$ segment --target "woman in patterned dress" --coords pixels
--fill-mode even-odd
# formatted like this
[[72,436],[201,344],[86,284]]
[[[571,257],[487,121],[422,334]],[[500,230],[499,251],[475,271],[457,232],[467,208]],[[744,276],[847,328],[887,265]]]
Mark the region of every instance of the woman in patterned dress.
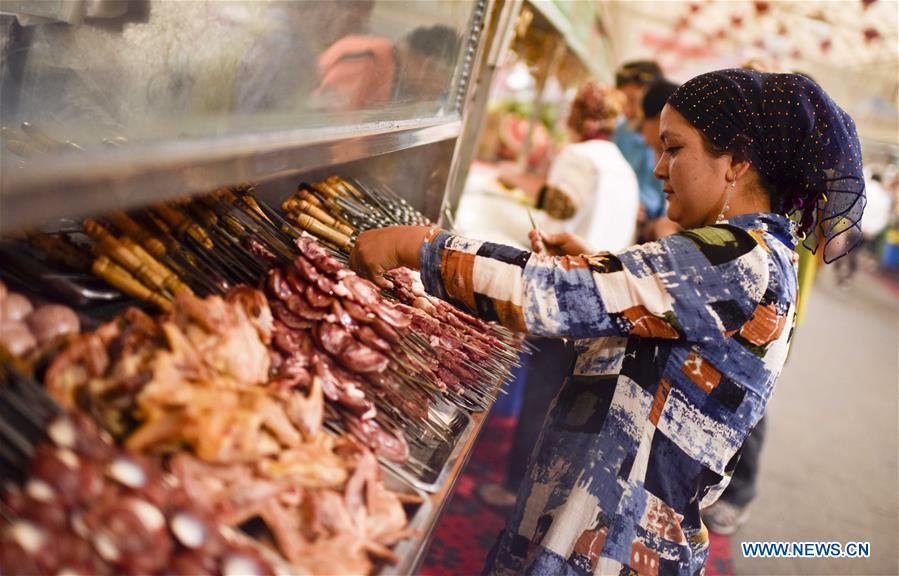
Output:
[[[854,247],[865,199],[860,150],[853,122],[816,83],[798,75],[726,70],[698,76],[674,92],[663,111],[660,128],[664,151],[655,170],[668,198],[668,217],[685,229],[682,233],[613,253],[550,256],[455,236],[437,228],[399,227],[367,232],[359,238],[350,260],[356,270],[386,286],[383,274],[398,265],[419,268],[427,291],[486,318],[534,335],[575,337],[578,357],[545,422],[511,518],[488,559],[485,574],[700,574],[708,553],[708,537],[698,511],[715,500],[727,484],[745,438],[764,413],[787,354],[796,305],[796,238],[823,229],[825,259],[830,260]],[[818,237],[805,239],[817,248]]]

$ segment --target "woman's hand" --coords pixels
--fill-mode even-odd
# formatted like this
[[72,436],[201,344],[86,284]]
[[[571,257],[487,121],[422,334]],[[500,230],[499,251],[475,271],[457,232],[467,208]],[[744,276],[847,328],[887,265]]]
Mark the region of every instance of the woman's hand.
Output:
[[645,241],[655,241],[679,232],[683,229],[678,224],[670,220],[666,216],[662,216],[646,223],[644,229],[643,234]]
[[575,235],[567,232],[556,234],[546,234],[537,230],[531,230],[529,237],[534,252],[539,253],[544,253],[554,256],[578,255],[590,252],[589,248],[584,243],[582,239]]
[[545,182],[545,179],[537,175],[522,173],[517,170],[506,170],[501,172],[497,177],[497,181],[505,187],[511,190],[517,189],[522,191],[527,198],[534,204],[539,191]]
[[404,266],[415,269],[420,267],[420,249],[428,234],[432,231],[432,227],[422,226],[395,226],[363,232],[357,239],[349,259],[349,266],[361,276],[369,279],[382,288],[391,288],[393,284],[382,276],[393,269]]

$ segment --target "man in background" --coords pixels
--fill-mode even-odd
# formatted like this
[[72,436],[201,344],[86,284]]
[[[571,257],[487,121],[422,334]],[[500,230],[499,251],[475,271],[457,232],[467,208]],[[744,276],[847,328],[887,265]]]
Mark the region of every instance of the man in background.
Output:
[[638,220],[639,225],[662,216],[665,210],[665,199],[662,189],[662,183],[653,174],[656,158],[655,151],[646,144],[639,130],[641,118],[641,105],[647,86],[663,78],[662,72],[658,64],[652,61],[633,61],[623,65],[616,74],[616,87],[625,94],[627,99],[622,111],[623,116],[613,137],[613,141],[630,164],[638,179],[640,204],[641,208]]

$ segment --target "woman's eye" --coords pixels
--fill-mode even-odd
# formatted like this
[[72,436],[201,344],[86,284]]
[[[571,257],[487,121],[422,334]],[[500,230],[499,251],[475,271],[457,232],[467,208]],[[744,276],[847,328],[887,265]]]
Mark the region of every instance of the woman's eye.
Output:
[[670,155],[671,155],[675,154],[678,150],[682,148],[681,146],[669,146],[664,149],[664,151]]

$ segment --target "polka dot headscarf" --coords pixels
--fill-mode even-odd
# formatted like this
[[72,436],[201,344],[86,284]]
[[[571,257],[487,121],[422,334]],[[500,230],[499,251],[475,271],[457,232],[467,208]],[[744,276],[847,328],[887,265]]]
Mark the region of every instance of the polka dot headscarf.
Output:
[[831,262],[851,250],[861,239],[860,223],[866,200],[860,146],[854,122],[815,82],[801,75],[767,73],[738,69],[729,69],[704,74],[687,81],[667,101],[718,148],[737,152],[745,158],[784,194],[779,212],[796,217],[799,235],[810,250],[816,251],[823,235],[825,262]]

